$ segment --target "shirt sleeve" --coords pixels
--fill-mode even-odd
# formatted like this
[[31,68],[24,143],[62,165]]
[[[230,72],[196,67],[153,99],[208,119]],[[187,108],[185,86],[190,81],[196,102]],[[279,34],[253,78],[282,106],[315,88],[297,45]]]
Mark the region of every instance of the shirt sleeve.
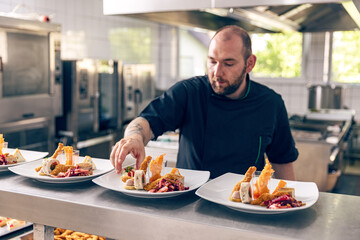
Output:
[[298,156],[298,150],[296,149],[294,140],[292,136],[289,123],[286,109],[283,101],[281,98],[281,103],[279,111],[277,115],[276,124],[275,128],[272,142],[266,150],[266,152],[269,158],[270,162],[277,163],[287,163],[292,162],[296,160]]
[[141,112],[139,116],[145,118],[149,123],[155,139],[162,134],[167,131],[174,131],[179,128],[183,119],[186,109],[187,93],[186,88],[182,82],[178,82],[166,91],[160,96],[156,98]]

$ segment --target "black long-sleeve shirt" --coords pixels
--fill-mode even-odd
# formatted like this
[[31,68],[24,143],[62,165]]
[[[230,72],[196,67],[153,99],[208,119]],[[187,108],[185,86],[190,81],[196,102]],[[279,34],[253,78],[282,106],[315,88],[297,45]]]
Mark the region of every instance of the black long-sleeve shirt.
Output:
[[155,139],[166,131],[180,130],[178,159],[176,167],[189,169],[206,170],[211,171],[211,179],[227,172],[244,174],[250,166],[256,166],[258,170],[262,170],[264,165],[264,152],[272,163],[287,163],[297,160],[298,152],[291,134],[286,109],[281,96],[269,88],[247,78],[247,92],[241,99],[233,100],[216,94],[212,89],[207,76],[198,76],[177,83],[168,90],[161,96],[153,100],[143,111],[140,116],[147,119],[153,132]]

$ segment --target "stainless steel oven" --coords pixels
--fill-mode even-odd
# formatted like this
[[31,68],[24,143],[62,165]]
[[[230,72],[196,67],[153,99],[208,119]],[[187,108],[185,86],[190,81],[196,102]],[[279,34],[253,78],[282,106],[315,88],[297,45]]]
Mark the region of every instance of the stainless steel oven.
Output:
[[[4,133],[6,139],[9,143],[9,147],[19,147],[27,149],[34,149],[48,151],[53,150],[54,128],[54,117],[62,114],[61,89],[62,82],[61,75],[61,61],[60,57],[61,39],[61,29],[60,25],[56,24],[5,17],[0,16],[0,104],[1,108],[0,115],[0,132]],[[20,136],[17,141],[15,136]],[[32,129],[37,132],[29,131]]]
[[64,96],[63,109],[64,114],[56,119],[56,131],[59,137],[64,142],[71,145],[80,150],[81,155],[87,154],[95,157],[108,158],[112,147],[117,140],[122,137],[123,130],[127,123],[136,117],[140,112],[155,96],[155,86],[154,73],[155,66],[150,64],[124,64],[120,61],[91,59],[83,59],[81,60],[68,60],[62,62],[63,74],[63,92]]
[[64,114],[56,119],[56,132],[63,142],[80,150],[80,155],[90,155],[94,157],[108,158],[117,132],[121,130],[122,115],[121,108],[121,74],[122,68],[120,62],[109,60],[83,59],[81,60],[68,60],[62,62],[64,83],[63,86],[63,92],[64,96],[63,109]]

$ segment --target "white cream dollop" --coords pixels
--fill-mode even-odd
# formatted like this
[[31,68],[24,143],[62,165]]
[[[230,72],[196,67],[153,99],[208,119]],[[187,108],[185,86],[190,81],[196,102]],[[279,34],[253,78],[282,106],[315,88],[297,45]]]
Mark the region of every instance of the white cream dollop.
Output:
[[232,195],[232,198],[235,199],[240,199],[240,192],[238,191],[234,191]]
[[127,181],[126,179],[125,186],[134,186],[134,180],[132,179],[128,179]]

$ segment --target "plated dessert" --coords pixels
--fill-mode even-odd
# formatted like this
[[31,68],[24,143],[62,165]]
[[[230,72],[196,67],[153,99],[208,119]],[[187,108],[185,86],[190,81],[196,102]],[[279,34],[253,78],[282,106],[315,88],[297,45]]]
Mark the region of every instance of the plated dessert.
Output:
[[[163,167],[163,158],[165,154],[162,154],[152,161],[152,157],[148,156],[145,158],[138,170],[136,170],[132,167],[124,168],[121,178],[124,188],[130,190],[144,190],[150,193],[158,193],[178,191],[188,190],[190,188],[185,186],[184,176],[182,176],[177,168],[173,168],[171,172],[164,175],[161,175]],[[147,177],[147,173],[150,171],[151,174]]]
[[300,207],[306,204],[295,199],[295,189],[286,187],[287,183],[282,180],[279,181],[277,186],[273,192],[270,192],[268,185],[272,175],[274,172],[270,163],[266,157],[266,163],[258,178],[254,182],[253,177],[256,170],[256,167],[253,166],[248,169],[243,179],[236,184],[233,189],[229,197],[230,201],[238,202],[243,204],[247,204],[258,205],[266,207],[270,209],[278,209]]
[[14,153],[12,154],[7,153],[3,153],[4,143],[5,143],[4,139],[3,134],[0,134],[0,165],[8,165],[15,164],[26,161],[19,149],[16,149]]
[[[48,158],[43,159],[41,166],[35,168],[35,172],[39,172],[39,175],[44,176],[48,176],[56,178],[63,178],[77,176],[88,176],[93,175],[93,171],[96,170],[96,166],[91,157],[86,155],[82,163],[75,164],[73,157],[73,148],[69,146],[65,146],[59,142],[58,147],[52,156]],[[63,151],[65,152],[66,161],[65,164],[61,164],[58,158],[59,154]]]

